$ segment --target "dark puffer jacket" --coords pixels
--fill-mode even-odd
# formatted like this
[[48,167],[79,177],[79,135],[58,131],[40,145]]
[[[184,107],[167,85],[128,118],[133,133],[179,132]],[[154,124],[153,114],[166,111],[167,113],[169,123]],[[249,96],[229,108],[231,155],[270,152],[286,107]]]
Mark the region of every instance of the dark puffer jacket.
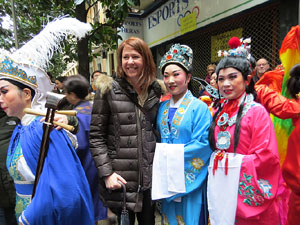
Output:
[[142,192],[151,188],[152,166],[156,142],[156,138],[152,127],[155,123],[157,111],[159,106],[159,99],[161,95],[161,87],[156,80],[149,88],[148,95],[143,107],[147,113],[146,117],[122,90],[124,90],[137,101],[137,94],[129,83],[124,79],[118,77],[115,81],[110,77],[102,75],[97,79],[96,85],[98,89],[95,95],[92,113],[90,132],[90,149],[94,159],[97,169],[98,167],[100,196],[105,206],[111,208],[120,208],[122,203],[122,194],[121,190],[115,190],[111,191],[106,189],[105,183],[103,178],[110,175],[115,172],[123,177],[127,182],[126,186],[127,190],[126,198],[128,209],[137,212],[141,211],[142,207]]
[[6,160],[7,152],[10,140],[10,138],[15,127],[19,121],[19,119],[14,117],[8,117],[5,112],[1,109],[0,110],[0,208],[14,208],[15,204],[15,199],[16,195],[13,181],[8,172],[6,166]]

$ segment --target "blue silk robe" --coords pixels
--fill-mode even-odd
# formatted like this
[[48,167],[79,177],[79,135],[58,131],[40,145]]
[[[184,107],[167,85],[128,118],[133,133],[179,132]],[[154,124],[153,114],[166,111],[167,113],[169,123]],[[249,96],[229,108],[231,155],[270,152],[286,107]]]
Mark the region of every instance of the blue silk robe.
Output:
[[[57,224],[62,225],[72,224],[73,225],[81,225],[83,224],[90,225],[94,224],[93,205],[88,183],[84,171],[72,145],[65,131],[53,129],[50,134],[50,138],[48,154],[45,160],[44,166],[36,191],[34,198],[31,200],[33,185],[32,176],[24,174],[30,174],[35,175],[42,137],[43,132],[42,125],[39,118],[37,118],[29,124],[25,126],[18,124],[12,135],[7,158],[7,167],[14,180],[17,194],[16,211],[17,219],[21,220],[23,224],[38,225],[44,224],[51,225]],[[23,173],[20,171],[28,171]],[[21,163],[24,166],[20,167]],[[24,165],[24,158],[26,162]]]
[[76,151],[84,169],[88,182],[89,183],[93,201],[95,217],[95,221],[107,219],[107,209],[103,205],[99,197],[98,182],[98,172],[91,154],[89,147],[89,135],[90,125],[92,106],[89,101],[82,101],[73,109],[77,111],[77,116],[79,124],[79,130],[76,135],[78,142],[78,147]]
[[[161,143],[178,144],[184,144],[184,169],[186,192],[162,200],[162,204],[163,224],[174,225],[181,224],[190,225],[207,224],[206,184],[208,169],[209,159],[212,152],[209,146],[208,135],[209,127],[212,119],[211,114],[206,104],[192,96],[191,92],[189,90],[185,95],[180,105],[177,109],[171,121],[169,119],[170,100],[162,102],[159,109],[157,121],[157,127],[161,135]],[[174,199],[179,201],[181,202],[175,202]]]

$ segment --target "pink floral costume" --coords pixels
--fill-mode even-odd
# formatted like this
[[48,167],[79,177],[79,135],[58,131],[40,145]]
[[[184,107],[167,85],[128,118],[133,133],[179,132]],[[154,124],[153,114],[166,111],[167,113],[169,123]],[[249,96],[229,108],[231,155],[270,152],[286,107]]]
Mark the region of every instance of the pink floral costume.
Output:
[[[210,161],[208,183],[208,207],[212,225],[217,224],[227,225],[234,224],[239,225],[256,224],[275,225],[279,224],[278,206],[276,198],[280,175],[280,163],[278,154],[277,143],[273,125],[268,113],[263,106],[253,101],[253,95],[246,95],[242,115],[239,141],[235,154],[233,146],[235,126],[238,108],[229,118],[225,113],[221,112],[216,122],[215,133],[216,146],[217,151],[212,154]],[[226,100],[223,104],[227,104]],[[243,99],[245,95],[240,98]]]

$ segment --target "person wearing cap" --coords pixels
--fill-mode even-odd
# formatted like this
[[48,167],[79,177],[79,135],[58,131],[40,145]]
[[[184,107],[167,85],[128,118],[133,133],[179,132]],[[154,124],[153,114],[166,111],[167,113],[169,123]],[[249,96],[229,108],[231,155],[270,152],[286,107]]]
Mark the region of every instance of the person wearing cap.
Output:
[[161,103],[157,117],[157,128],[161,135],[161,143],[157,143],[153,167],[152,190],[152,199],[156,200],[160,199],[162,204],[162,217],[163,223],[172,225],[183,224],[195,225],[198,224],[207,224],[208,219],[206,199],[206,189],[207,169],[210,156],[212,152],[208,142],[208,131],[211,120],[211,114],[206,104],[192,95],[189,89],[189,85],[192,78],[192,67],[193,53],[191,48],[185,45],[175,44],[170,49],[163,57],[160,63],[161,72],[164,77],[164,82],[172,98]]
[[48,141],[48,153],[35,190],[35,194],[32,199],[38,161],[43,135],[43,125],[40,121],[42,117],[24,113],[24,108],[30,108],[39,112],[46,112],[45,105],[47,92],[51,92],[53,85],[45,71],[53,49],[59,49],[59,41],[64,37],[72,34],[79,38],[84,36],[91,29],[89,24],[82,23],[75,19],[65,17],[50,22],[40,33],[14,53],[1,52],[0,59],[0,101],[1,107],[7,115],[16,117],[21,121],[13,131],[8,149],[6,165],[10,175],[14,181],[16,192],[16,216],[19,224],[29,224],[34,225],[45,224],[50,225],[59,224],[63,225],[72,224],[80,225],[85,224],[90,225],[94,224],[93,207],[89,186],[83,169],[70,140],[65,130],[51,129]]
[[221,59],[216,69],[218,87],[220,94],[224,97],[219,108],[215,113],[210,127],[209,140],[211,147],[214,151],[210,160],[208,180],[208,207],[211,225],[228,225],[232,224],[243,225],[261,224],[275,225],[279,225],[279,212],[277,198],[277,193],[279,186],[279,180],[281,175],[279,158],[276,137],[273,125],[269,115],[265,108],[254,100],[253,94],[249,91],[248,87],[251,78],[250,57],[250,47],[246,39],[243,45],[239,44]]

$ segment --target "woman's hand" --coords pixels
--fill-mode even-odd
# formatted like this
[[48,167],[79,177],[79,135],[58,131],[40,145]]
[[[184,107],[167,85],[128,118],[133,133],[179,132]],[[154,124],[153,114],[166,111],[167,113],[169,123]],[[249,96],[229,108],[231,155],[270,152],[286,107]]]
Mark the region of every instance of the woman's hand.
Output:
[[114,173],[109,176],[108,176],[104,179],[106,186],[107,189],[113,190],[122,188],[121,184],[118,182],[123,182],[121,183],[125,184],[127,183],[125,179],[116,173]]
[[[56,122],[62,123],[68,125],[68,119],[66,115],[59,114],[55,114],[54,119],[55,123]],[[63,129],[62,128],[62,127],[58,125],[54,125],[57,130]],[[45,121],[45,117],[43,117],[40,121],[40,122],[44,122]]]

